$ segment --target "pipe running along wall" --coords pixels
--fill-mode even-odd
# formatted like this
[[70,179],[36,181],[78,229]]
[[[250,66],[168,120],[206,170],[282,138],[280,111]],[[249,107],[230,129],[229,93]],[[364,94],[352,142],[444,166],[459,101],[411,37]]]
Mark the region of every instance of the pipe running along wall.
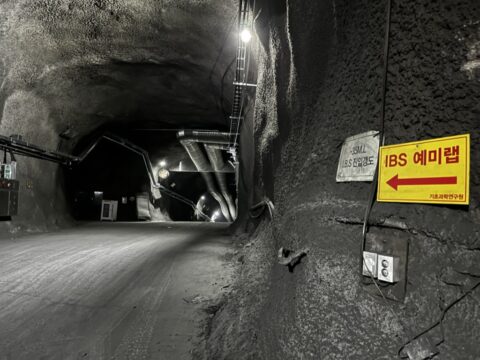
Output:
[[225,199],[227,203],[232,219],[235,220],[236,218],[236,207],[232,198],[228,190],[227,182],[225,173],[223,171],[225,164],[220,150],[219,149],[207,144],[204,144],[205,149],[208,157],[213,168],[215,176],[217,180],[221,193]]
[[110,141],[140,155],[142,158],[147,172],[149,176],[151,188],[151,193],[155,199],[161,198],[161,193],[165,194],[171,198],[184,203],[189,206],[195,211],[204,219],[208,221],[212,220],[207,215],[200,210],[197,209],[195,204],[187,198],[182,195],[171,190],[160,184],[157,180],[153,170],[149,155],[147,151],[123,138],[109,133],[106,133],[94,141],[82,154],[75,158],[75,162],[82,162],[93,150],[99,143],[103,139]]
[[110,141],[131,151],[141,156],[150,180],[151,192],[152,196],[156,199],[160,198],[163,193],[174,199],[184,203],[191,207],[195,211],[206,221],[210,221],[210,217],[201,211],[197,209],[195,204],[187,198],[161,185],[157,180],[155,176],[148,152],[140,147],[123,138],[110,133],[106,133],[95,139],[80,155],[75,156],[56,151],[51,151],[34,144],[24,141],[18,136],[6,136],[0,135],[0,150],[4,150],[5,156],[8,151],[11,155],[12,161],[15,161],[14,154],[20,155],[56,163],[71,167],[84,161],[102,140]]
[[[235,204],[228,190],[225,174],[223,172],[225,165],[220,150],[211,145],[226,145],[231,144],[234,139],[236,134],[227,133],[212,131],[202,131],[184,130],[177,133],[177,137],[189,155],[198,171],[201,173],[205,181],[209,192],[219,204],[223,215],[230,222],[236,219],[237,213]],[[203,143],[209,160],[207,158],[198,143]],[[214,172],[220,191],[219,191],[211,174],[212,170]]]

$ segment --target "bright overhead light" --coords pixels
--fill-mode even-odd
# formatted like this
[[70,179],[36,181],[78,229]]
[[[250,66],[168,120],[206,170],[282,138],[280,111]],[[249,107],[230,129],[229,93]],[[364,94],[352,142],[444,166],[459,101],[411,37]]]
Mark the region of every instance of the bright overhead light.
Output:
[[166,179],[168,178],[170,174],[168,170],[166,169],[160,169],[158,173],[158,176],[162,179]]
[[247,29],[245,29],[240,33],[240,37],[241,41],[245,43],[249,43],[251,40],[252,36],[251,32]]
[[165,160],[161,160],[159,164],[161,168],[162,167],[166,167],[167,164]]

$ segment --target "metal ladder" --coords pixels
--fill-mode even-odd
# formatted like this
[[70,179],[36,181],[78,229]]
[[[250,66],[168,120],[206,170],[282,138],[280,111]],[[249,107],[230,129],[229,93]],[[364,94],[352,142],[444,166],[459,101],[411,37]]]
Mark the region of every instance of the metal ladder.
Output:
[[[243,119],[243,107],[244,85],[246,82],[248,69],[247,68],[247,52],[248,44],[243,42],[239,37],[238,41],[236,66],[234,84],[234,95],[232,109],[232,114],[230,117],[230,133],[238,133]],[[239,7],[239,20],[238,27],[240,31],[243,29],[249,28],[250,13],[247,0],[241,0]],[[230,145],[230,152],[236,161],[236,148],[238,145],[236,139]]]

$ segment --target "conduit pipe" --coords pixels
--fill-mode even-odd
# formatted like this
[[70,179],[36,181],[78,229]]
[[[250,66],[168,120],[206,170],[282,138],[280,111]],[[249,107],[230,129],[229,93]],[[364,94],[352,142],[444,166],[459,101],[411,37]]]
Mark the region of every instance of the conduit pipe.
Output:
[[205,149],[210,162],[213,167],[215,174],[221,193],[225,199],[227,203],[232,219],[235,220],[236,218],[236,207],[230,194],[228,190],[227,182],[225,173],[223,171],[225,164],[220,150],[208,144],[204,144]]
[[56,151],[51,151],[46,149],[23,140],[22,140],[20,136],[6,136],[0,135],[0,150],[7,151],[19,155],[39,159],[56,163],[69,166],[77,159],[75,157],[67,154]]
[[210,165],[200,147],[197,142],[182,140],[181,143],[189,155],[198,171],[199,171],[204,179],[207,186],[209,192],[219,204],[221,209],[222,214],[224,215],[227,221],[231,222],[232,220],[229,213],[228,207],[224,199],[217,189],[210,171],[212,170]]
[[232,143],[232,142],[238,134],[225,132],[211,131],[182,130],[177,133],[177,138],[181,141],[187,141],[204,143],[209,144],[216,144],[227,145]]
[[[212,164],[210,164],[198,143],[209,144],[214,146],[231,144],[237,135],[233,133],[210,131],[204,131],[184,130],[177,133],[177,137],[189,155],[198,171],[200,172],[205,180],[208,189],[211,194],[220,205],[222,213],[229,222],[236,218],[236,209],[230,194],[229,194],[224,173],[223,175],[218,173],[224,169],[224,164],[218,149],[210,148],[213,150],[209,152],[206,147],[207,154]],[[219,193],[211,174],[214,170],[220,189]],[[219,152],[214,154],[213,149]]]
[[[153,194],[153,189],[158,189],[160,192],[165,194],[176,200],[180,201],[186,204],[196,211],[196,205],[191,200],[169,189],[157,182],[149,156],[148,152],[125,139],[109,133],[106,133],[98,138],[80,155],[74,158],[76,164],[85,160],[86,157],[97,147],[101,140],[108,140],[129,150],[141,156],[150,179],[151,186]],[[209,217],[201,211],[198,211],[199,215],[206,220],[210,221]]]

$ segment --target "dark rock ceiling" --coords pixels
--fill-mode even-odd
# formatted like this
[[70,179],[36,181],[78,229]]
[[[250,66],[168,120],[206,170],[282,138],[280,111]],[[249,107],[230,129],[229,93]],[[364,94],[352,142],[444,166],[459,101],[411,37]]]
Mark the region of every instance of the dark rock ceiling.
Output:
[[[220,99],[222,76],[235,55],[235,34],[231,31],[237,8],[235,1],[209,0],[32,0],[0,1],[0,107],[3,111],[1,133],[20,133],[34,141],[48,143],[53,130],[57,135],[69,126],[81,137],[107,123],[116,122],[142,127],[174,126],[192,128],[226,125]],[[228,100],[231,94],[230,80],[223,91]]]

